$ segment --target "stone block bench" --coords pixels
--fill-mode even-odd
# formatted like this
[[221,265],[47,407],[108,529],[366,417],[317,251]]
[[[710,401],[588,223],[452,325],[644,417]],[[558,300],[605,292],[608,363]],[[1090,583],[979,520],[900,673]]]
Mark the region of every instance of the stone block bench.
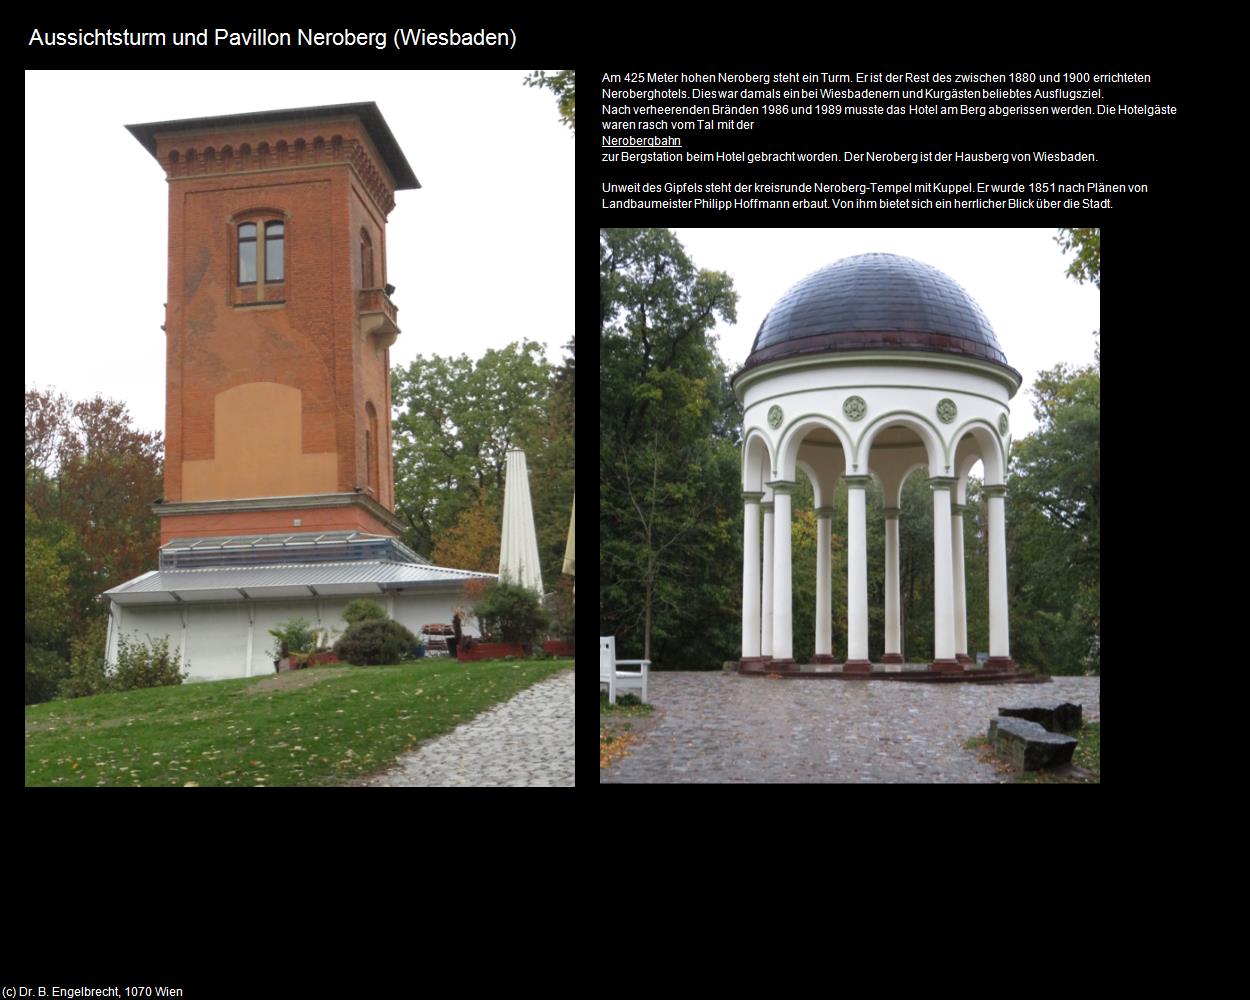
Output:
[[990,743],[995,746],[999,755],[1009,760],[1018,768],[1024,770],[1034,770],[1062,765],[1070,762],[1077,743],[1075,738],[1050,732],[1038,723],[1015,717],[1002,715],[991,720],[988,736]]
[[1040,724],[1049,732],[1066,732],[1080,729],[1082,724],[1082,706],[1064,702],[1035,703],[1027,706],[1003,707],[999,709],[999,716],[1020,718]]

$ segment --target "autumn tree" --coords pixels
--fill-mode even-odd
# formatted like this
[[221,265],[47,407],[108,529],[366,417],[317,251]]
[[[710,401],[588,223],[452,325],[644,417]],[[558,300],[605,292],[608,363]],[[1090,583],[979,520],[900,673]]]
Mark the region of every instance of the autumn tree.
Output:
[[491,573],[498,572],[501,538],[501,510],[490,502],[485,492],[479,491],[476,502],[461,513],[454,524],[436,539],[431,555],[432,561],[437,565]]

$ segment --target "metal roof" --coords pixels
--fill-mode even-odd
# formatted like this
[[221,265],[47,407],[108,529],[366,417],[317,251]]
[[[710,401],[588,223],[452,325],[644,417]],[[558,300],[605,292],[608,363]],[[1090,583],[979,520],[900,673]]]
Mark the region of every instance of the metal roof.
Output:
[[469,579],[494,579],[496,575],[420,564],[375,561],[325,564],[224,567],[152,571],[109,590],[103,595],[120,604],[147,604],[220,601],[371,594],[412,589],[434,589],[458,585]]
[[420,184],[394,136],[375,102],[356,103],[287,109],[129,125],[125,126],[152,155],[156,156],[156,134],[165,132],[203,130],[267,124],[272,122],[353,116],[359,119],[395,179],[397,189],[420,189]]
[[882,253],[868,253],[841,259],[803,278],[777,302],[761,324],[744,368],[796,354],[872,349],[920,350],[969,355],[1007,367],[1007,361],[987,317],[972,297],[956,282],[937,268],[904,256]]
[[426,564],[430,562],[401,543],[396,537],[342,529],[338,531],[231,536],[175,538],[160,548],[160,570],[176,570],[217,566],[268,565],[282,563],[331,563],[380,560]]

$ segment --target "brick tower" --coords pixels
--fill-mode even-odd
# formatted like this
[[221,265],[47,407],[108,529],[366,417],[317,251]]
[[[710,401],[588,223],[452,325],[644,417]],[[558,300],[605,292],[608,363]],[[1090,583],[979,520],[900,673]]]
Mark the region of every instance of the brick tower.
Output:
[[387,279],[385,229],[396,191],[420,186],[376,104],[365,103],[253,113],[126,126],[166,171],[169,190],[166,452],[161,544],[176,538],[337,531],[395,535],[390,423],[389,348],[399,334]]

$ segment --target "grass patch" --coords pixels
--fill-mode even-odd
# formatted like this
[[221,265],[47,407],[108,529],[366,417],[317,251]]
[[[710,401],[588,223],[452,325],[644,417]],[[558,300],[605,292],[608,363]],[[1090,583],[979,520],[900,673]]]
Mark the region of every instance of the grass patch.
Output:
[[1022,783],[1100,783],[1100,723],[1095,722],[1084,724],[1081,730],[1066,734],[1077,737],[1078,743],[1073,753],[1072,764],[1076,770],[1072,773],[1059,773],[1048,771],[1024,772],[1016,779]]
[[638,716],[649,715],[654,711],[651,704],[642,703],[638,695],[632,694],[618,694],[616,705],[609,704],[608,693],[601,691],[601,701],[600,705],[601,715],[626,716]]
[[44,703],[26,708],[25,785],[97,786],[330,785],[381,769],[401,753],[456,727],[536,682],[572,665],[572,661],[482,661],[465,664],[439,658],[394,666],[313,668],[291,674],[138,690]]
[[[1048,770],[1015,772],[1016,783],[1046,783],[1077,784],[1100,783],[1100,722],[1083,723],[1082,729],[1064,734],[1076,737],[1078,742],[1074,752],[1070,767]],[[991,764],[1004,772],[1014,772],[1014,767],[1007,761],[995,755],[987,737],[978,736],[968,739],[963,745],[965,749],[978,750],[978,756],[983,762]]]

